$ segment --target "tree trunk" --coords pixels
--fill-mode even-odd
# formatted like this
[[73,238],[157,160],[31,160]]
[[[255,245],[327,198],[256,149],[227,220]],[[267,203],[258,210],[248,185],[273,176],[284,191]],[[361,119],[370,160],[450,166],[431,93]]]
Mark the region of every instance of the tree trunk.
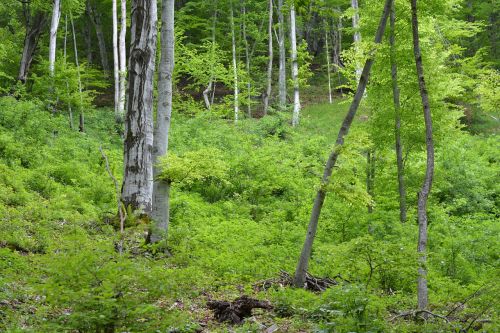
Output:
[[398,185],[399,195],[400,217],[401,224],[405,222],[407,218],[406,213],[406,190],[404,174],[403,151],[401,140],[401,116],[400,93],[398,82],[398,69],[396,61],[395,36],[395,4],[392,5],[390,19],[390,43],[391,51],[390,49],[391,70],[393,97],[395,113],[395,142],[397,166]]
[[[375,170],[375,151],[370,149],[367,153],[367,167],[366,172],[367,180],[366,184],[368,194],[372,200],[373,201],[374,196],[374,192]],[[373,204],[370,202],[367,207],[368,212],[370,215],[373,211]]]
[[234,121],[237,122],[239,114],[239,97],[238,78],[237,57],[236,50],[235,29],[234,18],[233,5],[231,0],[230,9],[230,22],[231,26],[232,48],[232,60],[233,64],[234,86]]
[[87,11],[96,32],[100,54],[101,62],[104,72],[108,75],[110,71],[107,50],[106,43],[103,31],[101,20],[101,15],[92,5],[89,0],[87,3]]
[[[72,107],[70,97],[70,92],[68,79],[66,77],[66,90],[68,101],[68,113],[70,130],[74,128],[73,117]],[[68,25],[68,18],[66,13],[65,18],[64,40],[63,47],[63,56],[64,66],[66,69],[67,55],[67,47]]]
[[87,62],[88,64],[92,64],[93,60],[92,45],[92,37],[91,28],[88,26],[90,25],[85,24],[83,28],[83,33],[85,41],[87,56],[86,54]]
[[211,111],[211,105],[213,102],[213,97],[210,101],[209,95],[213,88],[214,84],[213,83],[215,74],[214,73],[215,60],[216,34],[217,11],[217,0],[214,4],[215,7],[213,16],[212,29],[212,42],[210,72],[211,70],[209,81],[207,88],[203,92],[203,96],[206,108]]
[[285,38],[285,32],[283,10],[283,0],[278,0],[278,9],[277,7],[278,15],[278,36],[279,58],[279,83],[278,81],[279,89],[279,105],[281,110],[285,109],[287,102],[286,76],[286,61]]
[[120,83],[119,92],[119,105],[118,110],[121,117],[120,121],[123,121],[123,117],[125,112],[126,90],[127,65],[126,62],[126,37],[127,23],[126,19],[127,15],[127,9],[126,0],[121,0],[121,17],[119,39],[119,79]]
[[20,66],[17,79],[22,83],[26,83],[27,78],[29,71],[34,55],[36,49],[40,38],[47,22],[47,18],[46,14],[42,12],[38,12],[34,17],[31,23],[26,26],[26,33],[25,35],[23,51],[20,63]]
[[247,115],[250,119],[252,117],[251,102],[251,84],[250,80],[251,74],[250,70],[251,66],[251,61],[250,56],[249,45],[247,37],[246,28],[246,13],[245,0],[242,0],[242,10],[243,18],[242,29],[243,37],[245,48],[245,52],[246,68],[248,80],[247,85]]
[[[359,30],[359,13],[358,0],[351,0],[351,4],[353,9],[355,10],[355,14],[353,16],[352,20],[352,24],[354,31],[354,42],[357,53],[359,50],[359,44],[361,41],[361,34]],[[362,70],[358,63],[357,65],[356,63],[356,77],[358,81],[361,75]]]
[[264,97],[264,115],[267,115],[269,106],[269,101],[272,91],[272,83],[273,61],[273,35],[272,37],[273,29],[273,0],[269,0],[269,10],[268,33],[268,58],[267,81],[267,88]]
[[131,40],[129,64],[129,93],[127,113],[125,119],[124,164],[124,176],[122,188],[122,200],[125,206],[149,215],[152,209],[153,175],[152,157],[153,143],[153,79],[155,68],[155,64],[157,37],[157,8],[156,1],[144,0],[133,0],[131,14]]
[[174,67],[174,47],[175,43],[174,28],[174,0],[162,0],[161,25],[160,46],[161,44],[161,57],[159,67],[158,90],[158,104],[156,120],[154,131],[153,160],[153,172],[154,176],[153,197],[152,218],[155,224],[151,234],[151,242],[156,242],[167,239],[169,220],[169,202],[170,184],[157,178],[161,170],[156,166],[160,157],[165,156],[168,149],[168,140],[172,108],[172,94],[173,92],[172,79]]
[[428,221],[427,212],[427,202],[432,186],[434,170],[434,150],[432,124],[432,119],[428,93],[424,76],[424,72],[420,47],[417,8],[417,0],[411,0],[412,18],[413,46],[420,93],[423,107],[426,132],[426,147],[427,157],[425,178],[420,192],[418,196],[418,220],[419,226],[418,249],[420,256],[420,261],[417,297],[418,295],[418,309],[423,310],[427,308],[428,304],[427,271],[425,267],[426,263],[427,233],[427,225]]
[[332,104],[333,102],[332,92],[331,77],[330,57],[329,46],[329,42],[328,37],[329,31],[327,21],[326,23],[326,19],[324,22],[325,26],[325,47],[327,66],[328,87],[329,99],[329,103]]
[[71,13],[70,15],[70,21],[72,29],[73,41],[74,52],[75,58],[75,62],[77,69],[77,76],[79,92],[80,102],[79,108],[80,112],[79,123],[79,131],[81,132],[85,132],[85,122],[83,106],[82,84],[79,64],[78,53],[77,45],[76,40],[76,35],[75,30],[74,23]]
[[60,11],[60,0],[53,0],[53,6],[51,22],[49,42],[49,71],[50,75],[54,76],[54,71],[56,55],[57,32],[59,24],[61,12]]
[[[333,170],[344,143],[344,137],[348,134],[349,130],[362,98],[368,82],[368,78],[374,61],[373,55],[366,60],[358,86],[351,105],[339,131],[335,145],[329,157],[325,167],[321,185],[317,193],[314,203],[304,245],[300,257],[296,270],[294,278],[294,285],[303,288],[307,271],[313,243],[316,233],[319,218],[326,195],[326,188],[329,182]],[[390,10],[393,0],[386,0],[383,13],[375,37],[375,43],[380,44],[382,40]]]
[[298,74],[297,46],[296,35],[296,26],[295,7],[292,3],[290,10],[290,29],[291,51],[292,73],[292,78],[294,86],[294,105],[292,122],[292,126],[297,126],[299,122],[300,108],[301,108],[300,103],[299,85]]
[[114,89],[114,104],[115,118],[116,122],[121,123],[122,114],[120,114],[119,104],[120,102],[120,84],[119,65],[118,42],[118,28],[117,5],[117,0],[112,0],[112,36],[113,58],[113,67]]

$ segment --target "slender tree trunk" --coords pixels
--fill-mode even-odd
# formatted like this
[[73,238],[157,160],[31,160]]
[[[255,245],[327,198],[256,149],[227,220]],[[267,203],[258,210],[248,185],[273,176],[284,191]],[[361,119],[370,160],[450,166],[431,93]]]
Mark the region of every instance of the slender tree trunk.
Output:
[[212,102],[209,97],[211,91],[213,96],[213,83],[215,74],[214,72],[215,62],[216,32],[217,12],[217,1],[215,1],[215,7],[213,16],[212,29],[212,42],[210,72],[211,70],[209,82],[207,88],[203,92],[204,101],[206,106],[208,110],[211,110],[211,105],[213,102],[213,98],[212,96]]
[[279,105],[282,110],[286,107],[287,101],[286,76],[286,61],[285,38],[285,31],[283,9],[283,0],[278,0],[278,9],[277,7],[278,15],[278,36],[279,58],[279,78],[278,82],[279,88]]
[[268,58],[267,81],[267,88],[264,97],[264,115],[267,115],[269,106],[269,101],[272,91],[272,83],[273,61],[273,35],[272,37],[273,29],[273,0],[269,0],[269,10],[268,33]]
[[432,186],[434,170],[434,147],[433,140],[432,119],[428,93],[424,76],[424,72],[420,47],[417,8],[417,0],[411,0],[412,18],[413,46],[420,93],[423,107],[426,132],[426,147],[427,157],[425,178],[420,192],[418,196],[418,219],[419,227],[418,250],[420,257],[420,262],[417,293],[418,297],[418,309],[422,310],[427,308],[428,304],[427,272],[425,267],[426,263],[427,237],[427,225],[428,221],[427,212],[427,205],[428,199]]
[[234,18],[233,5],[231,0],[230,17],[231,30],[232,44],[232,60],[233,64],[234,84],[234,121],[237,122],[239,114],[239,96],[238,79],[237,56],[236,50],[235,29]]
[[152,231],[151,236],[151,242],[156,242],[167,239],[169,220],[169,202],[170,184],[166,182],[157,179],[160,171],[157,165],[159,158],[166,155],[168,148],[168,138],[171,119],[172,105],[172,80],[174,65],[174,47],[175,43],[174,30],[174,0],[162,0],[161,25],[160,46],[161,44],[161,56],[159,68],[158,89],[158,104],[156,120],[154,131],[153,160],[153,172],[154,176],[152,218],[155,223],[155,227]]
[[[374,61],[373,55],[366,60],[358,86],[351,105],[339,131],[335,145],[329,157],[325,167],[321,185],[317,193],[314,203],[304,245],[300,257],[296,270],[294,278],[294,285],[298,287],[303,287],[304,285],[313,243],[316,233],[319,218],[326,195],[326,189],[342,147],[344,143],[344,138],[348,133],[353,120],[357,111],[367,85],[370,72]],[[383,37],[390,10],[393,0],[386,0],[383,13],[375,37],[375,43],[380,44]]]
[[157,8],[156,1],[144,0],[132,0],[131,21],[131,40],[129,64],[129,93],[127,113],[125,119],[124,164],[124,175],[122,189],[122,201],[126,207],[141,211],[146,214],[151,214],[152,208],[153,176],[152,156],[153,144],[153,79],[155,68],[155,64],[157,37]]
[[[373,201],[374,196],[374,192],[375,170],[375,151],[370,149],[367,153],[367,167],[366,171],[367,179],[366,185],[368,194],[372,200]],[[372,203],[369,203],[367,207],[368,213],[372,214],[373,210],[373,206]]]
[[119,112],[121,111],[119,107],[120,101],[120,84],[119,63],[118,40],[118,27],[117,4],[117,0],[112,0],[112,36],[113,58],[113,67],[114,89],[114,102],[115,118],[116,122],[120,123],[123,115]]
[[92,5],[89,0],[87,2],[87,10],[92,23],[96,32],[100,54],[102,67],[105,73],[108,75],[110,71],[107,50],[106,43],[103,31],[101,19],[101,15]]
[[292,122],[292,126],[296,127],[299,123],[300,109],[301,108],[300,103],[299,85],[298,74],[297,46],[296,35],[296,26],[295,7],[292,3],[290,10],[290,29],[291,51],[292,73],[292,78],[294,86],[294,105]]
[[[355,14],[353,16],[352,20],[352,24],[354,31],[354,42],[356,50],[359,51],[359,44],[361,41],[361,34],[359,30],[359,13],[358,0],[351,0],[351,4],[353,9],[355,10]],[[358,63],[357,65],[356,63],[356,77],[358,81],[360,77],[362,70]]]
[[405,222],[407,218],[406,213],[406,190],[404,174],[403,151],[401,140],[401,116],[400,93],[398,82],[398,69],[396,61],[395,36],[395,4],[392,5],[390,19],[390,43],[391,49],[390,53],[393,96],[395,115],[395,142],[397,166],[398,185],[399,195],[400,217],[401,224]]
[[57,32],[59,24],[61,12],[60,11],[60,0],[53,0],[53,7],[52,14],[50,31],[49,48],[49,72],[52,77],[54,75],[54,71],[56,55]]
[[92,45],[92,35],[91,28],[86,23],[83,28],[83,33],[85,41],[86,49],[86,54],[87,62],[88,64],[92,64],[93,60]]
[[79,92],[80,103],[79,108],[80,112],[79,123],[79,131],[81,132],[85,132],[85,122],[83,104],[82,84],[80,70],[79,62],[78,53],[74,23],[71,13],[70,14],[70,21],[72,30],[73,42],[74,52],[75,58],[75,62],[77,69],[77,76]]
[[331,77],[330,55],[329,48],[329,42],[328,38],[329,32],[327,21],[326,23],[326,20],[324,21],[325,25],[325,47],[327,66],[328,86],[329,99],[329,103],[332,104],[333,102],[332,92]]
[[[72,107],[70,97],[70,92],[68,79],[66,79],[66,90],[68,101],[68,113],[70,130],[74,128],[73,117]],[[68,24],[68,18],[66,13],[65,18],[65,24],[64,37],[63,50],[63,54],[64,68],[66,68],[67,56],[67,46]]]
[[118,110],[121,117],[122,122],[125,111],[126,91],[127,64],[126,63],[126,42],[127,20],[126,22],[127,14],[127,4],[126,0],[121,0],[121,17],[119,39],[119,79],[120,83],[119,92],[119,105]]
[[251,67],[251,63],[249,47],[246,30],[246,13],[245,0],[242,0],[242,10],[243,18],[242,29],[243,37],[245,48],[245,52],[246,68],[248,80],[247,85],[247,115],[250,119],[252,117],[251,100],[251,80],[250,82],[251,73],[250,69]]
[[47,18],[46,14],[42,12],[38,12],[34,17],[32,21],[26,28],[26,32],[24,41],[24,45],[17,79],[24,84],[26,82],[31,64],[40,38],[47,22]]

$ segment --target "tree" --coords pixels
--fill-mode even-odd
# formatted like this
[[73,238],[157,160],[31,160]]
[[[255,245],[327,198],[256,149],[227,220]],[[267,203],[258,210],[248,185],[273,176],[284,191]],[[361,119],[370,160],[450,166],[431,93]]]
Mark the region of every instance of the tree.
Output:
[[118,28],[117,5],[117,0],[112,0],[112,36],[113,58],[113,67],[114,89],[114,102],[115,118],[118,123],[122,117],[119,106],[120,106],[120,66],[119,62],[118,39]]
[[295,6],[293,3],[290,8],[290,31],[291,51],[292,73],[292,78],[294,86],[294,106],[293,113],[292,126],[297,126],[299,122],[300,106],[299,81],[298,77],[299,73],[297,54],[296,28],[296,23]]
[[[354,9],[354,14],[352,18],[352,26],[354,30],[354,42],[356,50],[359,48],[359,44],[361,41],[361,34],[359,30],[359,11],[358,0],[351,0],[351,4],[353,9]],[[358,81],[361,75],[362,70],[358,63],[356,66],[356,77]]]
[[94,27],[96,33],[99,49],[101,61],[102,68],[107,75],[110,71],[109,65],[108,56],[105,37],[104,36],[103,26],[101,18],[101,14],[94,3],[89,0],[87,0],[86,7],[87,12],[90,19]]
[[417,293],[418,299],[418,309],[424,310],[428,307],[427,269],[425,268],[426,262],[427,240],[427,226],[428,222],[427,211],[427,202],[432,187],[434,171],[434,150],[432,120],[429,99],[424,73],[419,37],[419,27],[417,9],[417,0],[412,0],[411,3],[413,40],[413,45],[416,68],[418,77],[419,87],[422,103],[425,123],[426,151],[427,156],[425,177],[420,191],[418,197],[418,207],[417,211],[419,228],[418,247],[418,251],[420,255],[420,262]]
[[283,0],[278,0],[278,6],[277,10],[278,14],[278,36],[277,36],[279,51],[279,78],[278,82],[279,90],[279,105],[281,109],[284,109],[287,103],[286,75],[286,62],[285,39],[285,31],[283,11]]
[[162,239],[166,240],[168,231],[170,203],[169,204],[170,183],[158,179],[161,170],[157,164],[160,158],[166,155],[168,148],[168,143],[172,106],[173,83],[172,81],[174,66],[174,46],[175,42],[174,27],[174,0],[162,0],[160,46],[161,44],[161,57],[159,66],[158,89],[158,105],[154,133],[153,156],[153,174],[154,176],[152,218],[155,223],[155,227],[152,231],[151,236],[151,242],[157,242]]
[[119,40],[119,82],[120,80],[119,97],[118,112],[121,116],[123,118],[125,108],[126,90],[127,67],[126,60],[126,42],[127,20],[126,21],[127,13],[127,4],[126,0],[121,0],[121,16]]
[[232,51],[232,61],[233,71],[234,83],[233,81],[234,87],[234,121],[237,122],[239,114],[239,99],[238,76],[238,72],[237,59],[236,46],[235,29],[234,16],[233,5],[232,0],[230,2],[230,21],[231,29]]
[[[299,260],[296,269],[294,279],[294,285],[303,288],[307,272],[310,257],[320,215],[326,196],[328,184],[342,147],[344,143],[344,137],[348,134],[349,130],[362,98],[368,82],[368,79],[374,59],[372,54],[366,61],[352,103],[339,131],[335,145],[329,157],[323,173],[322,183],[316,195],[305,240]],[[375,38],[375,44],[380,44],[382,40],[392,4],[392,0],[386,0],[382,16],[379,23]]]
[[57,32],[59,24],[61,12],[61,5],[60,0],[53,0],[52,14],[50,30],[49,43],[49,72],[52,76],[54,74],[54,70],[56,55]]
[[24,41],[24,45],[18,73],[17,79],[23,83],[26,82],[29,71],[38,43],[38,42],[47,23],[47,14],[42,11],[37,11],[33,17],[27,4],[23,4],[25,13],[26,21],[26,31]]
[[157,39],[157,10],[156,1],[140,0],[133,0],[131,14],[131,40],[129,64],[129,94],[127,112],[125,121],[124,160],[124,175],[122,189],[122,201],[126,207],[142,211],[147,214],[151,214],[152,206],[153,176],[152,158],[153,142],[153,79],[155,68],[156,47]]
[[269,105],[269,101],[272,91],[272,83],[273,61],[273,4],[273,0],[269,0],[269,9],[268,14],[269,12],[268,29],[268,56],[267,79],[267,88],[265,93],[263,102],[264,104],[264,114],[266,115],[268,111]]

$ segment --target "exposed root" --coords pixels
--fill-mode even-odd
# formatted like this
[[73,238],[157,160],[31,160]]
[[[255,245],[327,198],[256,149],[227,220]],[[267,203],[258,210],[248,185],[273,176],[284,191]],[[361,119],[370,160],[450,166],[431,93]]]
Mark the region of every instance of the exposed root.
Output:
[[[304,287],[307,290],[315,292],[322,292],[332,286],[340,284],[337,280],[342,280],[347,281],[338,275],[332,279],[327,277],[324,278],[316,277],[309,273],[306,273],[306,281]],[[258,291],[266,290],[271,288],[293,286],[293,276],[287,272],[282,270],[278,278],[268,279],[254,284],[254,289]]]
[[212,300],[207,302],[208,308],[214,311],[214,316],[219,322],[223,322],[227,321],[234,324],[238,324],[242,322],[244,318],[252,316],[252,309],[257,308],[268,309],[272,308],[271,304],[267,301],[262,301],[245,296],[241,296],[233,301],[234,302]]

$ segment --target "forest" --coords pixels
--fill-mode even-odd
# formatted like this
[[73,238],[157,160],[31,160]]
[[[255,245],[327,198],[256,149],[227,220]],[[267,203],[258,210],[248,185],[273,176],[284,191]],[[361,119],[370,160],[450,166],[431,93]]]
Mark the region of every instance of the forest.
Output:
[[0,5],[0,332],[188,333],[193,332],[331,333],[366,332],[500,332],[500,271],[500,2],[493,0],[1,0]]

